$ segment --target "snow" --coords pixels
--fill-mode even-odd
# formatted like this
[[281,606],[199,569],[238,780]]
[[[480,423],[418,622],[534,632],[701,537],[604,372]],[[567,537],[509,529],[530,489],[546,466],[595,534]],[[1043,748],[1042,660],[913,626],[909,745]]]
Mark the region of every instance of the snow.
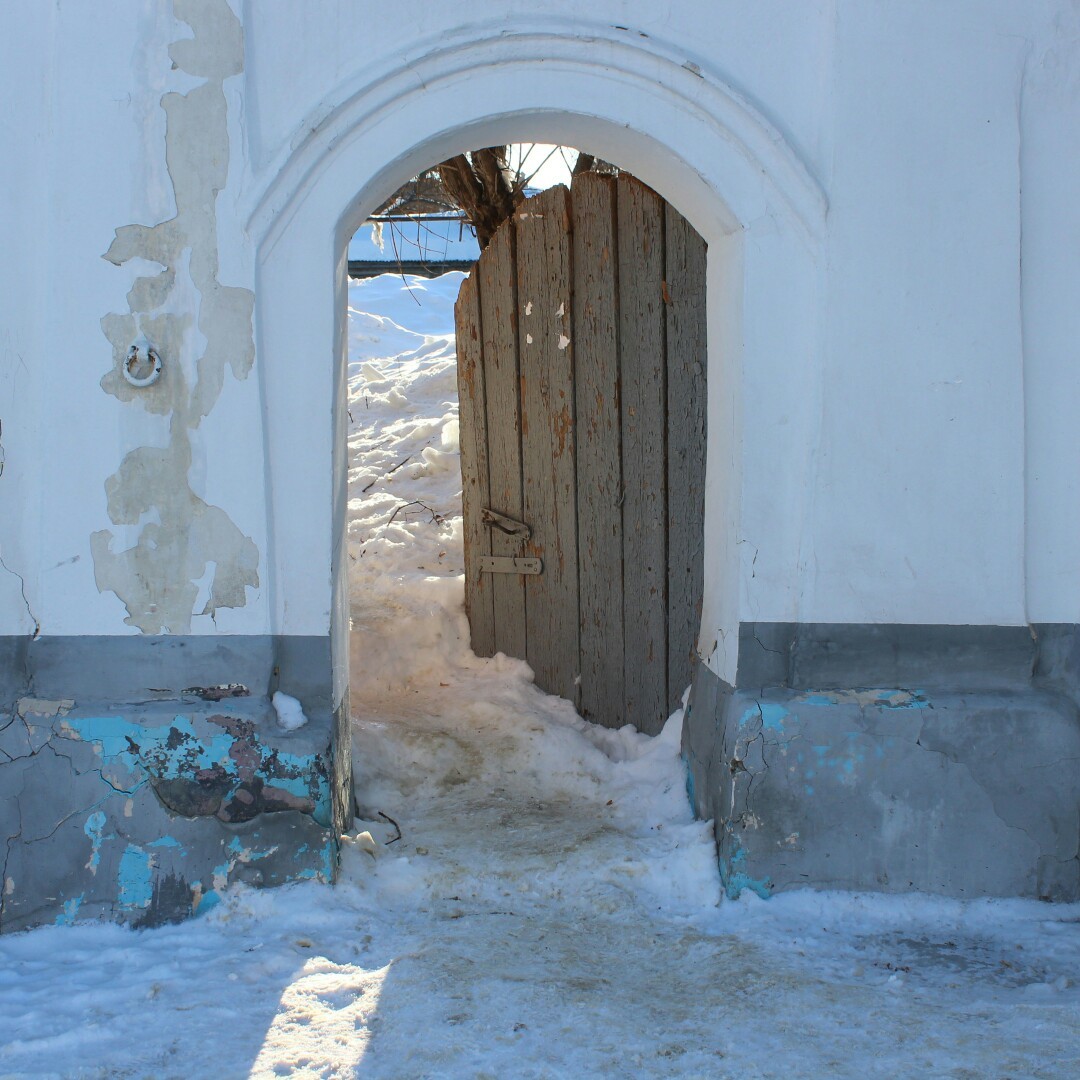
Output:
[[272,704],[276,712],[280,727],[288,731],[296,730],[306,725],[307,720],[300,702],[295,698],[277,690],[272,696]]
[[523,661],[472,656],[464,613],[452,309],[461,274],[431,281],[382,277],[350,287],[350,522],[354,759],[360,816],[343,847],[341,881],[333,890],[310,882],[271,891],[233,888],[213,911],[187,924],[135,932],[104,924],[44,929],[0,938],[0,1076],[270,1077],[1073,1076],[1080,1074],[1080,906],[801,891],[722,902],[709,825],[694,821],[685,796],[677,713],[656,739],[587,725],[567,703],[538,692]]

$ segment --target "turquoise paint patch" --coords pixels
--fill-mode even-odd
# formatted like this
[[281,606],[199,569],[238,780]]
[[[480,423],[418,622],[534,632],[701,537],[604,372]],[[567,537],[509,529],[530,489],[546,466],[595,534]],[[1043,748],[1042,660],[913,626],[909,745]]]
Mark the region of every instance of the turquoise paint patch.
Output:
[[217,906],[221,902],[221,898],[219,894],[216,890],[210,890],[202,895],[195,913],[198,916],[210,911]]
[[759,720],[763,728],[783,731],[783,721],[789,714],[789,710],[776,703],[759,702],[744,711],[739,721],[740,727],[745,727],[755,720]]
[[729,858],[721,856],[719,860],[720,877],[727,897],[736,900],[744,889],[748,889],[763,899],[768,899],[771,895],[771,883],[766,879],[753,879],[744,868],[747,862],[747,852],[737,840],[732,837],[732,842],[736,847],[735,853]]
[[149,843],[147,846],[153,848],[178,848],[184,850],[180,842],[174,838],[169,836],[165,836]]
[[107,816],[101,811],[96,811],[89,815],[84,826],[84,833],[90,838],[92,847],[90,858],[86,866],[95,874],[100,864],[101,854],[101,845],[103,841],[103,831]]
[[55,919],[55,925],[60,926],[69,926],[73,924],[78,914],[79,909],[84,901],[84,894],[81,894],[68,900],[63,904],[63,912]]
[[338,844],[334,839],[330,839],[323,848],[323,856],[325,879],[327,883],[333,882],[337,866]]
[[[237,856],[228,863],[226,872],[230,871],[239,862],[246,863],[255,862],[267,858],[279,849],[277,844],[268,850],[260,851],[245,847],[238,836],[234,836],[226,849],[233,853]],[[302,847],[306,851],[306,844]]]
[[763,899],[769,899],[771,895],[771,889],[768,882],[753,879],[744,873],[737,872],[729,876],[726,885],[726,893],[730,899],[737,899],[744,889],[748,889]]
[[682,755],[681,759],[683,766],[685,778],[685,787],[689,803],[696,816],[695,780],[691,770],[689,760],[686,755]]
[[333,883],[337,860],[337,844],[331,839],[320,849],[321,867],[305,867],[297,872],[297,878],[301,880],[309,880],[318,879],[329,883]]
[[146,908],[152,901],[152,857],[140,847],[129,844],[120,860],[118,875],[118,903],[125,908]]
[[853,777],[856,765],[864,763],[866,758],[866,751],[858,746],[858,740],[863,736],[857,732],[851,732],[844,735],[849,745],[845,748],[826,745],[816,745],[812,747],[815,757],[815,767],[806,770],[804,774],[806,780],[815,776],[815,768],[820,772],[825,773],[830,770],[837,774],[846,782]]
[[103,757],[120,761],[130,768],[137,766],[150,767],[155,774],[164,779],[188,778],[197,771],[209,769],[216,765],[235,773],[235,764],[228,755],[236,739],[224,731],[207,739],[197,735],[189,717],[176,716],[170,726],[145,726],[114,716],[108,717],[66,718],[64,723],[84,741],[97,744]]
[[784,721],[789,714],[787,709],[777,703],[760,703],[759,707],[763,728],[780,731],[784,731]]

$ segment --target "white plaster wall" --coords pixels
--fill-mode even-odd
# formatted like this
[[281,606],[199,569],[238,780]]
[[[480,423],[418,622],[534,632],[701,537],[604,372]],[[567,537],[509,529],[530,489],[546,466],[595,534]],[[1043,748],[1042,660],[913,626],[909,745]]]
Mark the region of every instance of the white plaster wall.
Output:
[[[114,533],[114,551],[134,544],[140,526],[113,525],[106,512],[104,483],[131,449],[168,443],[169,419],[104,394],[98,383],[111,366],[111,348],[99,325],[104,314],[127,311],[125,295],[137,276],[159,268],[140,260],[118,268],[102,259],[119,225],[158,223],[176,211],[164,155],[165,118],[160,99],[166,91],[186,92],[201,81],[172,68],[167,45],[191,32],[161,3],[126,3],[101,7],[78,5],[53,10],[39,4],[4,13],[3,44],[8,53],[0,67],[6,105],[2,159],[14,196],[0,216],[7,241],[0,271],[3,335],[20,346],[0,353],[0,411],[7,462],[0,484],[0,555],[22,574],[31,608],[43,634],[134,634],[119,598],[96,587],[90,535],[106,527]],[[258,387],[254,380],[247,385],[226,382],[220,409],[192,436],[192,488],[209,502],[227,506],[233,519],[265,549],[264,477]],[[265,632],[267,620],[259,593],[251,590],[246,608],[217,612],[219,632]],[[8,600],[0,571],[0,633],[23,633],[25,620]],[[182,356],[167,359],[190,367],[201,342],[195,330]],[[193,632],[214,632],[213,622],[208,616],[194,618]],[[198,297],[181,289],[178,303],[198,309]],[[17,397],[5,407],[5,388],[15,385]],[[230,238],[233,249],[243,244],[235,228]]]
[[1023,406],[1020,337],[1017,101],[1024,43],[964,5],[943,5],[929,34],[922,5],[851,5],[838,20],[832,111],[837,130],[829,176],[830,214],[825,385],[812,532],[815,551],[805,579],[803,616],[826,621],[909,621],[1011,624],[1025,621],[1023,569]]
[[[227,378],[218,405],[193,434],[192,489],[227,513],[260,549],[260,584],[242,608],[218,611],[218,631],[324,633],[331,619],[331,401],[336,304],[333,275],[345,227],[407,173],[496,130],[498,108],[520,110],[520,125],[498,128],[498,137],[580,136],[651,181],[712,239],[711,294],[738,308],[710,312],[710,541],[703,645],[721,649],[717,671],[732,670],[722,639],[740,619],[967,623],[1080,622],[1080,563],[1073,554],[1080,525],[1077,364],[1080,217],[1072,179],[1080,173],[1080,52],[1076,6],[1068,0],[843,1],[797,4],[754,0],[532,4],[470,0],[448,5],[234,2],[245,24],[245,73],[228,81],[231,174],[217,205],[222,282],[256,288],[256,369],[243,383]],[[134,272],[102,261],[116,227],[170,217],[160,95],[198,82],[170,69],[165,47],[186,31],[162,5],[130,1],[91,8],[26,5],[3,14],[1,168],[16,211],[0,213],[5,259],[0,266],[0,439],[7,461],[0,483],[0,557],[21,575],[43,633],[131,633],[121,602],[95,587],[88,536],[108,526],[103,484],[131,448],[165,443],[165,422],[99,389],[111,355],[98,320],[123,306]],[[598,70],[587,90],[506,61],[493,99],[431,96],[426,123],[388,99],[377,123],[361,133],[341,127],[351,99],[378,72],[402,91],[432,49],[532,28],[584,40]],[[788,154],[828,200],[820,237],[801,229],[780,177],[747,178],[745,147],[731,141],[732,164],[701,148],[699,107],[717,86],[742,97],[775,135],[774,166]],[[627,117],[604,70],[615,62],[612,38],[640,48],[643,66],[661,54],[702,86],[674,113],[661,93]],[[28,618],[0,569],[0,633],[26,633]],[[264,425],[267,398],[293,400],[295,412]],[[303,328],[262,298],[289,293]],[[351,182],[334,169],[344,153],[355,166]],[[205,616],[192,632],[216,630]]]
[[[44,354],[44,304],[41,294],[40,223],[47,218],[46,190],[41,178],[47,174],[51,55],[49,47],[51,11],[35,6],[21,25],[21,40],[11,33],[0,31],[0,78],[4,83],[3,106],[0,110],[0,190],[9,206],[19,206],[20,213],[0,212],[0,250],[10,254],[0,262],[0,446],[5,468],[0,477],[0,634],[32,634],[36,620],[28,612],[39,604],[38,583],[41,501],[39,497],[41,460],[38,447],[40,369],[36,363]],[[18,110],[13,107],[6,73],[22,73],[25,84]],[[28,80],[27,53],[37,53],[38,77]],[[17,274],[12,252],[20,252],[25,262]]]
[[1065,5],[1025,39],[1024,80],[1018,114],[1020,130],[1019,164],[1021,188],[1022,326],[1026,443],[1026,511],[1027,611],[1031,622],[1076,622],[1080,613],[1080,560],[1077,556],[1080,528],[1080,310],[1080,210],[1075,181],[1080,169],[1080,6]]
[[[103,371],[93,358],[104,354],[98,321],[128,287],[98,258],[111,239],[110,219],[139,207],[140,147],[127,102],[140,91],[132,64],[142,26],[137,19],[116,27],[92,50],[85,45],[101,24],[80,12],[30,4],[15,19],[11,8],[5,12],[3,73],[5,204],[0,219],[5,238],[0,276],[3,335],[11,345],[0,356],[0,384],[15,388],[0,414],[7,460],[0,482],[0,544],[7,564],[22,574],[31,609],[43,632],[62,633],[71,626],[116,628],[115,600],[98,595],[89,554],[89,534],[102,523],[102,477],[116,468],[118,447],[132,436],[123,429],[132,417],[121,415],[95,385]],[[24,613],[6,603],[0,609],[0,633],[24,630]]]

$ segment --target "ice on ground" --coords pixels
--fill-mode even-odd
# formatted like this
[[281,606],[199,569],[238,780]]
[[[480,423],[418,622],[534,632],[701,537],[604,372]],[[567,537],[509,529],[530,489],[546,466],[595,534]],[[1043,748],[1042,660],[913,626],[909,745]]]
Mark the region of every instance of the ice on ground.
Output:
[[0,1076],[271,1077],[1073,1077],[1080,1074],[1080,906],[810,892],[721,902],[710,828],[693,819],[685,796],[677,713],[657,738],[589,726],[565,702],[540,693],[522,661],[473,657],[462,607],[460,478],[451,464],[458,442],[451,310],[461,275],[430,281],[377,278],[349,290],[354,319],[350,371],[350,525],[354,758],[359,814],[343,847],[341,881],[334,889],[309,883],[270,891],[233,888],[211,913],[183,925],[136,932],[92,924],[0,937]]

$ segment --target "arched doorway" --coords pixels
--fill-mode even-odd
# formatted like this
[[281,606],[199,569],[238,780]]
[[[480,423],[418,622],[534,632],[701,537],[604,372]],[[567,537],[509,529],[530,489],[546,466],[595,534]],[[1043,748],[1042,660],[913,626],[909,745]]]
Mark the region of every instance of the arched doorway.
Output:
[[471,146],[523,140],[585,146],[621,164],[680,208],[708,245],[708,426],[704,587],[698,653],[721,680],[734,681],[743,576],[750,576],[753,554],[742,542],[744,491],[784,488],[785,500],[754,500],[754,534],[770,536],[772,563],[790,568],[775,584],[777,611],[795,611],[800,591],[799,568],[808,431],[815,424],[819,245],[826,204],[818,188],[780,133],[724,83],[685,67],[654,42],[582,41],[569,29],[447,43],[407,66],[390,59],[356,83],[343,84],[272,168],[251,209],[247,225],[256,242],[256,365],[263,395],[273,631],[277,637],[331,638],[330,669],[325,673],[341,722],[339,742],[347,729],[348,607],[344,552],[345,491],[344,378],[346,243],[356,228],[390,192],[426,165]]

